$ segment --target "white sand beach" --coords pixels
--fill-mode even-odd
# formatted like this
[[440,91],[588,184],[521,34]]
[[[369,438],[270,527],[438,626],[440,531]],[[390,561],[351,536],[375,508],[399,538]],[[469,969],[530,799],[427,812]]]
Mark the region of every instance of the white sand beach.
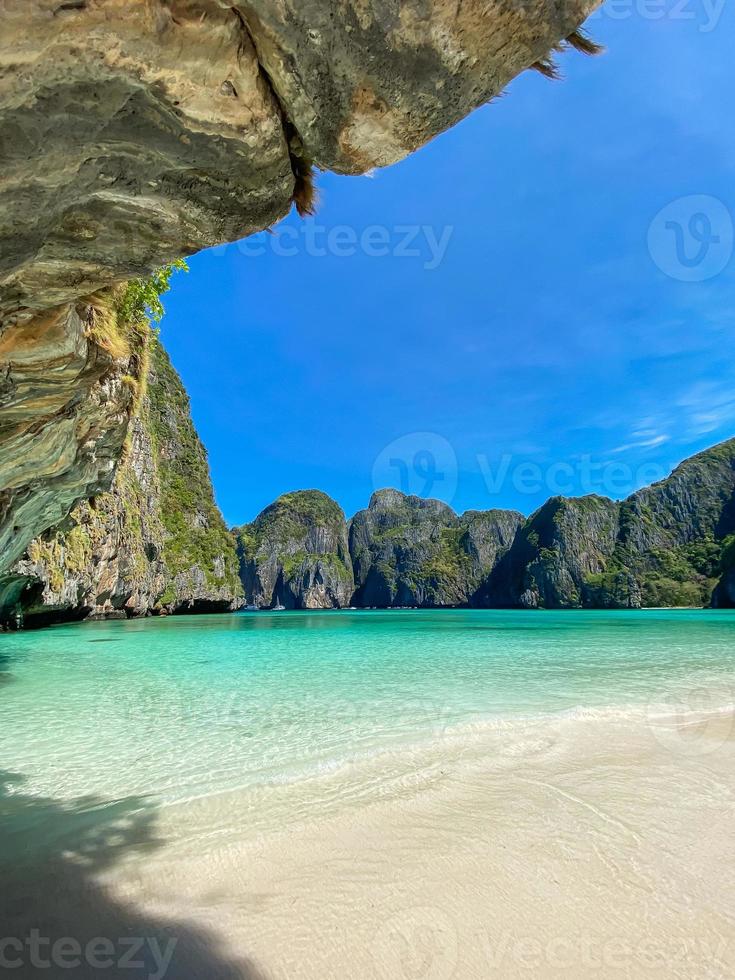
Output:
[[470,980],[490,977],[726,978],[735,972],[735,845],[731,831],[735,796],[735,717],[723,711],[709,716],[644,719],[609,713],[567,716],[520,731],[499,729],[453,738],[311,781],[250,794],[212,797],[158,811],[152,835],[157,844],[101,872],[81,875],[89,887],[70,889],[68,865],[61,877],[28,887],[26,906],[16,908],[14,935],[39,918],[39,902],[59,935],[110,935],[110,908],[128,928],[178,940],[169,974],[177,980],[243,977],[264,980]]

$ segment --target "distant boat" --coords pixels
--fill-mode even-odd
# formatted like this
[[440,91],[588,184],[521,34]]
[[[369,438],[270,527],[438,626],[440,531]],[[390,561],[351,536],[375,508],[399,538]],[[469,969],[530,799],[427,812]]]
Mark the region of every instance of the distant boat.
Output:
[[278,602],[272,608],[271,606],[271,611],[284,611],[286,607]]
[[245,606],[246,611],[259,611],[261,607],[257,604],[253,603],[254,604],[249,604]]

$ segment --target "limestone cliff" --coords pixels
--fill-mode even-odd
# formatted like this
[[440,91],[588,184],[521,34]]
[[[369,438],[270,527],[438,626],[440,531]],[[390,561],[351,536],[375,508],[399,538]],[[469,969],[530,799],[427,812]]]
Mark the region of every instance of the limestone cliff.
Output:
[[458,606],[472,603],[479,587],[511,544],[523,517],[519,513],[505,511],[471,512],[459,517],[443,502],[405,495],[395,490],[386,489],[374,493],[367,509],[356,514],[350,525],[350,550],[354,566],[356,590],[354,604],[361,606]]
[[494,570],[481,592],[481,604],[552,608],[583,605],[584,584],[588,578],[604,571],[615,546],[618,530],[618,505],[605,497],[590,496],[576,499],[552,498],[524,523],[504,560]]
[[[573,499],[553,498],[526,521],[509,552],[491,576],[482,593],[483,604],[555,608],[709,605],[721,572],[723,552],[728,536],[735,532],[735,440],[731,440],[684,461],[667,479],[636,493],[621,503],[594,496]],[[726,605],[728,589],[726,577],[714,600]]]
[[150,334],[145,365],[145,386],[112,490],[78,506],[62,526],[32,542],[25,557],[14,566],[5,603],[5,620],[20,610],[28,625],[93,616],[139,616],[151,612],[221,611],[240,605],[242,596],[234,543],[214,502],[205,453],[191,421],[187,396],[159,341]]
[[241,575],[248,603],[263,608],[280,605],[290,609],[338,608],[349,605],[354,589],[353,576],[349,553],[346,520],[343,512],[333,500],[319,491],[300,491],[283,495],[259,515],[254,522],[235,531],[241,566]]
[[37,540],[5,580],[4,605],[6,620],[23,608],[30,624],[95,615],[142,615],[149,611],[226,610],[247,602],[260,608],[319,609],[347,607],[456,606],[542,608],[636,608],[660,605],[735,605],[735,439],[685,461],[667,479],[620,502],[601,497],[553,498],[528,519],[513,511],[472,511],[459,515],[439,501],[407,496],[395,490],[380,490],[348,524],[338,504],[318,490],[285,494],[232,536],[226,529],[213,499],[205,455],[189,417],[188,399],[160,344],[152,339],[147,389],[139,402],[128,447],[112,491],[78,507],[62,528]]
[[117,323],[104,300],[96,297],[77,306],[0,329],[0,574],[22,555],[36,532],[61,522],[80,498],[110,488],[126,436],[140,378],[144,334],[135,326]]
[[515,74],[535,65],[547,73],[549,52],[567,38],[583,49],[575,30],[601,0],[298,0],[73,0],[4,0],[0,5],[0,508],[0,574],[6,571],[35,537],[64,518],[75,503],[108,489],[126,432],[130,401],[120,379],[130,371],[91,339],[87,297],[208,246],[237,239],[275,224],[295,202],[302,212],[309,210],[312,167],[356,174],[397,161],[502,91]]
[[344,517],[335,502],[314,491],[285,495],[239,533],[242,575],[249,600],[265,607],[279,601],[290,608],[332,607],[458,606],[528,608],[640,608],[644,606],[735,606],[735,438],[683,462],[668,478],[619,502],[595,495],[579,498],[554,497],[527,519],[513,510],[470,511],[458,516],[448,505],[387,489],[374,492],[367,509],[358,512],[349,523],[349,557],[354,575],[354,594],[349,598],[350,577],[345,571]]
[[731,439],[685,461],[666,479],[633,495],[621,505],[619,541],[610,567],[629,568],[639,581],[644,605],[691,605],[708,604],[720,573],[724,542],[735,530],[735,439]]

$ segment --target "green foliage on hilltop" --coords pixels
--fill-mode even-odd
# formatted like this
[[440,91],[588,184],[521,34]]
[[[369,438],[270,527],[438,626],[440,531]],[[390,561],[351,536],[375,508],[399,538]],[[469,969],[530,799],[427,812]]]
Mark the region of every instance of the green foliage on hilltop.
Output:
[[[148,395],[148,423],[157,461],[161,489],[160,512],[165,531],[164,558],[170,575],[186,574],[196,565],[204,575],[207,586],[213,589],[227,588],[237,595],[242,593],[234,540],[227,528],[214,500],[206,452],[191,421],[189,398],[167,355],[157,339],[153,339],[151,350],[151,368]],[[225,569],[218,569],[222,558]]]
[[286,493],[265,509],[253,522],[233,530],[237,542],[241,576],[248,601],[269,605],[277,599],[290,607],[299,608],[304,606],[329,608],[348,604],[354,590],[354,581],[347,540],[347,526],[344,513],[336,502],[320,491],[307,490]]
[[317,524],[328,525],[340,523],[344,519],[343,514],[337,503],[321,491],[313,490],[305,490],[283,494],[269,507],[265,510],[259,519],[260,526],[274,525],[276,522],[284,520],[290,523],[299,523],[303,525]]
[[330,530],[337,534],[344,521],[344,514],[337,503],[321,491],[311,490],[303,490],[284,494],[268,507],[251,523],[235,530],[243,553],[251,558],[264,541],[269,547],[285,544],[301,537],[312,527],[322,527]]

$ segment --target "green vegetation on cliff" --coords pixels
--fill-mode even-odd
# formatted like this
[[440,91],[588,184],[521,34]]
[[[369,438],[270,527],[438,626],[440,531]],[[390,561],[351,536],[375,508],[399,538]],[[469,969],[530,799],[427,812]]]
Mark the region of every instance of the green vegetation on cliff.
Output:
[[[148,420],[160,484],[160,516],[165,531],[163,550],[165,563],[171,578],[190,575],[193,568],[198,568],[203,575],[207,589],[228,591],[236,596],[242,593],[238,570],[239,566],[233,539],[214,500],[206,451],[197,434],[191,419],[189,398],[165,351],[156,337],[151,340],[151,358],[148,393]],[[176,593],[172,584],[162,599],[165,604],[171,592]]]
[[354,588],[352,565],[350,560],[345,515],[336,502],[320,491],[308,490],[284,494],[268,507],[251,523],[235,530],[240,560],[241,575],[248,601],[263,607],[279,603],[291,608],[331,608],[349,605]]
[[313,490],[305,490],[283,494],[274,503],[270,505],[249,525],[234,531],[241,535],[244,541],[249,537],[254,543],[266,536],[274,541],[286,543],[291,537],[300,535],[310,528],[322,527],[337,532],[345,521],[344,514],[337,503],[321,491]]
[[466,531],[462,526],[441,528],[436,551],[424,564],[425,573],[436,577],[459,578],[468,565],[470,560],[468,555],[461,545],[466,535]]
[[367,509],[356,514],[350,525],[350,547],[355,573],[356,592],[355,604],[371,606],[459,606],[477,603],[481,585],[510,546],[523,519],[522,515],[508,511],[469,512],[460,517],[444,503],[403,494],[387,488],[374,493]]
[[130,359],[132,375],[119,381],[131,385],[136,393],[128,436],[111,491],[78,505],[61,528],[51,530],[31,544],[26,555],[13,569],[14,578],[25,581],[26,611],[41,620],[115,614],[142,615],[149,611],[228,608],[241,604],[243,593],[235,544],[214,501],[206,454],[193,426],[187,393],[146,317],[157,312],[153,298],[165,290],[175,265],[149,280],[138,282],[115,292],[114,297],[93,297],[92,329],[98,343],[123,350]]
[[724,540],[721,554],[720,565],[720,571],[722,574],[735,570],[735,534],[729,536]]
[[666,479],[636,493],[620,504],[600,497],[551,500],[529,519],[513,547],[504,582],[497,582],[489,600],[500,598],[509,604],[554,607],[585,606],[598,607],[709,606],[721,575],[723,551],[728,536],[735,528],[735,440],[731,440],[686,460]]
[[188,266],[185,260],[180,259],[154,271],[150,277],[134,279],[121,288],[117,294],[115,306],[119,321],[130,324],[141,324],[148,326],[150,322],[159,324],[165,313],[161,297],[171,289],[170,281],[176,271],[188,271]]

